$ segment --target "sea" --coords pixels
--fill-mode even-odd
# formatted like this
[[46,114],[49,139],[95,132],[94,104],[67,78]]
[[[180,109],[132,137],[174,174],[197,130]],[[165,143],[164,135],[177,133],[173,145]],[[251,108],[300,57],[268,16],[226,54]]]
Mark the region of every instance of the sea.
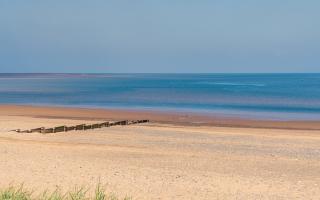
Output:
[[320,120],[320,74],[199,74],[7,74],[1,73],[0,78],[0,104],[38,105],[45,106],[58,106],[92,108],[105,108],[183,112],[202,114],[207,115],[236,117],[252,119],[277,120]]

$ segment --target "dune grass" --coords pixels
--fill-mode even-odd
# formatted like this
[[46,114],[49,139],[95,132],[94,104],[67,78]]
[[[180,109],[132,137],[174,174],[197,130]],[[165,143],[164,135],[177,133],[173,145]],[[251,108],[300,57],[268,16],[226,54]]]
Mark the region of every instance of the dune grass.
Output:
[[89,195],[88,190],[84,187],[75,187],[75,189],[67,192],[63,192],[58,188],[51,192],[48,190],[36,195],[34,191],[29,190],[25,188],[23,184],[17,186],[10,186],[6,188],[0,190],[0,200],[131,200],[131,198],[127,197],[121,199],[116,197],[117,196],[107,193],[104,187],[100,183],[96,186],[94,194]]

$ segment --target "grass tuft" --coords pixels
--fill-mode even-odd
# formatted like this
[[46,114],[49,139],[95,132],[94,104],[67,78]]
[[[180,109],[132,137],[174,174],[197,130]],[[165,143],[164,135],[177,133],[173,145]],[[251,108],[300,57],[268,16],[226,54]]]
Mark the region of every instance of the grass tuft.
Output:
[[107,200],[107,196],[105,190],[104,186],[103,188],[102,186],[100,182],[99,182],[96,187],[95,193],[94,200]]
[[81,187],[79,188],[75,188],[74,191],[69,192],[69,196],[70,200],[88,200],[90,199],[86,197],[87,191],[89,191],[83,188],[85,187]]
[[8,188],[1,190],[0,191],[0,200],[31,200],[32,192],[25,190],[23,184],[17,187],[11,186],[8,187]]
[[[120,199],[114,195],[106,193],[106,189],[102,186],[100,182],[96,185],[94,196],[92,197],[91,198],[89,194],[88,196],[88,191],[89,190],[84,187],[75,187],[75,189],[71,191],[65,193],[64,194],[60,188],[56,188],[53,192],[49,192],[49,190],[47,190],[41,193],[41,195],[35,196],[29,190],[25,189],[23,184],[17,187],[15,186],[10,186],[7,188],[0,190],[0,200],[122,200]],[[126,197],[122,199],[125,200],[131,200],[131,198]]]
[[37,198],[33,198],[33,199],[44,200],[61,200],[66,199],[66,195],[62,193],[60,189],[58,188],[57,188],[52,192],[51,193],[47,191],[43,192],[41,196]]

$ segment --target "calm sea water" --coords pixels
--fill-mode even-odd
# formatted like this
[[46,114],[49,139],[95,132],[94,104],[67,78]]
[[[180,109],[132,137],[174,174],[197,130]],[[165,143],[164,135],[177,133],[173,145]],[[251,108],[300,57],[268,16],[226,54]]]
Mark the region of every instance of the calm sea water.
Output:
[[320,119],[320,74],[0,74],[0,103],[5,104],[59,105],[64,106],[87,107],[119,108],[165,110],[196,112],[208,114],[234,116],[249,118],[276,119],[285,120],[289,119],[306,120]]

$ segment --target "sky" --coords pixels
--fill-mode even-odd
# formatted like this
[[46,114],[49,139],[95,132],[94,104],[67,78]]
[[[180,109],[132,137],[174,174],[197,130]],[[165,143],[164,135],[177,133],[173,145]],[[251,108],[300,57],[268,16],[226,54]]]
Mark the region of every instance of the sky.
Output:
[[148,73],[233,73],[244,72],[320,72],[320,0],[314,0],[240,0],[104,0],[56,0],[52,1],[30,0],[0,0],[0,72],[40,72],[121,73],[143,72]]

